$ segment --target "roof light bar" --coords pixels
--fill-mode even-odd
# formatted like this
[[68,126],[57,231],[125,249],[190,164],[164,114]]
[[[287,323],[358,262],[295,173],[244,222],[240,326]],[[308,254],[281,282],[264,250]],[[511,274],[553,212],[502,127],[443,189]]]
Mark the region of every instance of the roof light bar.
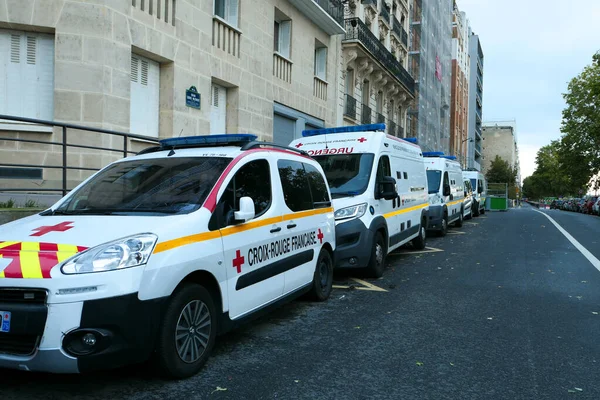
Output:
[[174,138],[164,139],[159,141],[161,147],[178,147],[182,146],[189,147],[199,147],[221,145],[242,145],[256,140],[258,136],[251,134],[220,134],[214,135],[195,136]]
[[455,156],[451,156],[445,155],[440,157],[443,158],[450,160],[455,160],[458,158]]
[[418,141],[416,137],[411,137],[409,138],[400,138],[403,140],[414,144],[418,144]]
[[309,130],[303,130],[302,135],[303,137],[307,137],[320,135],[340,133],[360,132],[375,131],[385,131],[386,127],[384,123],[379,123],[377,124],[372,124],[352,126],[339,127],[319,129]]
[[445,155],[444,152],[423,152],[423,157],[441,157]]

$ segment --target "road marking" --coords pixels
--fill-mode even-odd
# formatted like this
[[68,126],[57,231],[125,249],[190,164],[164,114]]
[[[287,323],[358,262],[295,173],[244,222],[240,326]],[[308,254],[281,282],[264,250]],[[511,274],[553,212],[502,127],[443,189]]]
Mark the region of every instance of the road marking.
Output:
[[412,251],[404,251],[402,252],[398,251],[394,251],[387,256],[391,255],[395,255],[397,256],[402,255],[419,254],[428,253],[443,252],[444,250],[436,248],[429,247],[425,247],[425,249],[424,250]]
[[479,224],[475,222],[464,222],[464,224],[472,225],[476,225],[475,226]]
[[543,215],[550,220],[557,229],[578,249],[588,260],[596,269],[600,271],[600,261],[571,235],[555,221],[555,220],[545,213],[537,210],[532,210],[539,213]]
[[465,232],[457,231],[448,231],[447,234],[456,235],[460,235],[465,234]]
[[[388,291],[384,289],[365,281],[357,278],[349,278],[352,280],[364,286],[360,287],[354,287],[355,289],[360,290],[371,291],[382,292],[386,292]],[[342,285],[333,285],[332,287],[336,289],[350,289],[350,286]]]

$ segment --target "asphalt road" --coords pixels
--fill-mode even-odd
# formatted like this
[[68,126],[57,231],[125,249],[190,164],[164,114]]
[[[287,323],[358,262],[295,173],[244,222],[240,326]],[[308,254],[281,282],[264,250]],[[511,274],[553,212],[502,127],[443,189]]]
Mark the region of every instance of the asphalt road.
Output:
[[[62,376],[2,370],[0,398],[70,399],[75,398],[107,399],[456,399],[600,399],[600,273],[545,216],[527,206],[504,213],[488,213],[451,230],[447,238],[429,238],[430,252],[413,254],[408,248],[388,258],[389,266],[383,278],[365,283],[340,275],[331,299],[327,303],[294,302],[257,321],[219,339],[213,356],[199,375],[184,381],[163,381],[144,365],[83,376]],[[555,211],[546,212],[593,254],[600,258],[600,217]]]

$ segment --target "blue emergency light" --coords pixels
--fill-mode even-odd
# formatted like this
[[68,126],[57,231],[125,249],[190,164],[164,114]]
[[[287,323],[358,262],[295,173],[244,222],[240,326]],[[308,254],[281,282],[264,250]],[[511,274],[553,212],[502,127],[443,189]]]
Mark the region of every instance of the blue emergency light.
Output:
[[159,141],[161,147],[199,147],[223,145],[242,145],[256,140],[258,136],[251,134],[219,134],[215,135],[194,136],[164,139]]
[[422,153],[423,157],[441,157],[445,155],[444,152],[424,152]]
[[403,139],[403,140],[414,144],[418,144],[418,141],[416,137],[413,137],[409,138],[400,138]]
[[386,127],[384,123],[379,123],[377,124],[372,124],[352,126],[340,127],[329,128],[309,130],[303,130],[302,135],[303,137],[307,137],[321,135],[340,133],[362,132],[371,131],[385,131]]
[[455,160],[458,158],[455,156],[449,156],[445,155],[440,157],[443,158],[450,160]]

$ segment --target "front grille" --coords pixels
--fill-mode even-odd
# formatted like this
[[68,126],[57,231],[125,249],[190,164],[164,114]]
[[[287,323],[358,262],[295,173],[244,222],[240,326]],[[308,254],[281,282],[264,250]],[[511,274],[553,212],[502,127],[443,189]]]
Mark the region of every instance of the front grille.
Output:
[[35,304],[45,304],[47,296],[47,290],[43,289],[13,288],[0,288],[0,303],[4,303]]
[[33,335],[15,335],[0,333],[0,353],[4,353],[23,356],[27,356],[33,354],[37,347],[39,336]]

